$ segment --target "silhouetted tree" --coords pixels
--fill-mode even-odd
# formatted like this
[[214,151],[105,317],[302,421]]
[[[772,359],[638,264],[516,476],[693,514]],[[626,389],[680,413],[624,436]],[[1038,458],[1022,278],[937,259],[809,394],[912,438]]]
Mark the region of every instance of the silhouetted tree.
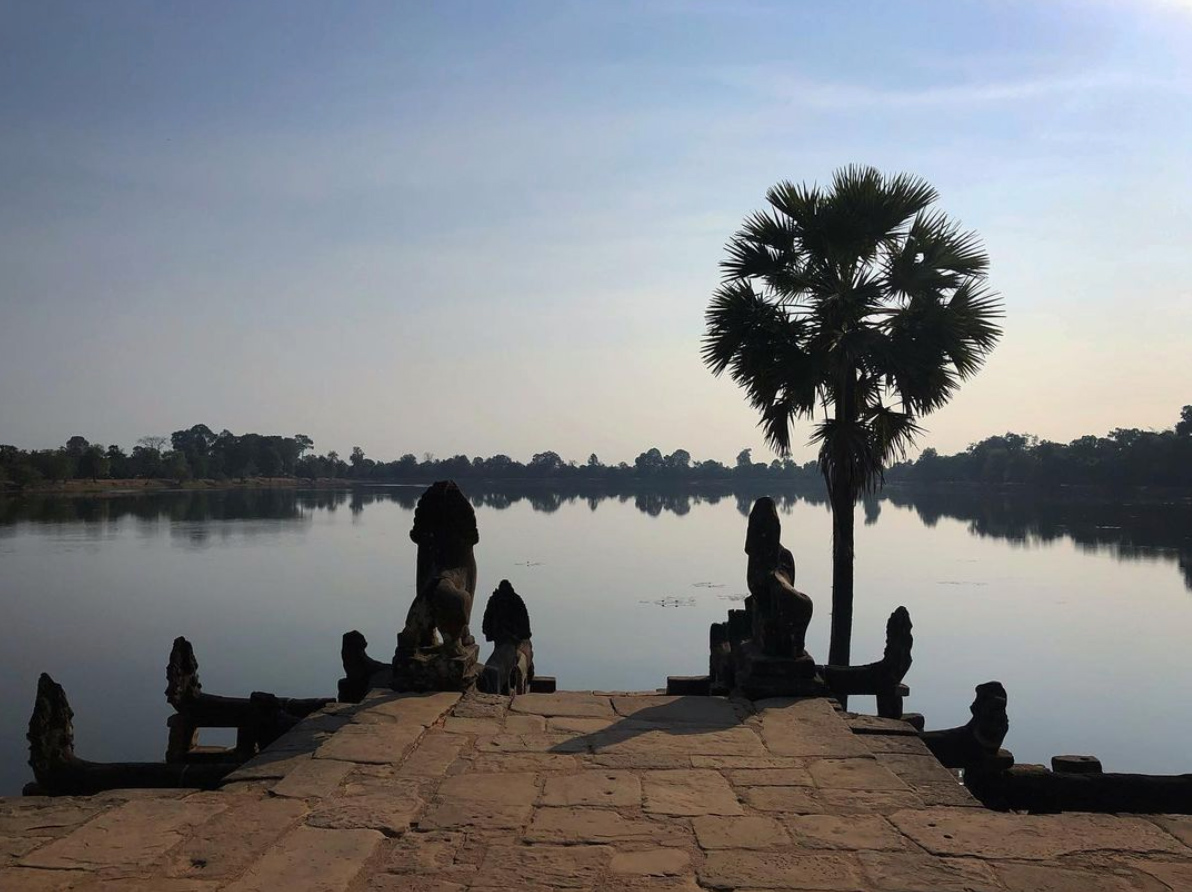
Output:
[[792,423],[797,417],[812,419],[819,407],[830,413],[813,430],[833,512],[833,583],[830,663],[849,664],[853,597],[854,505],[861,494],[880,485],[884,469],[911,444],[919,430],[915,419],[945,405],[961,381],[975,373],[1000,336],[1001,302],[983,287],[988,259],[975,234],[963,232],[942,213],[930,210],[938,195],[926,181],[907,175],[886,176],[873,168],[852,166],[836,171],[829,189],[781,182],[767,192],[770,210],[753,213],[729,242],[724,281],[709,303],[703,358],[715,375],[729,371],[760,415],[766,441],[783,456],[790,453]]

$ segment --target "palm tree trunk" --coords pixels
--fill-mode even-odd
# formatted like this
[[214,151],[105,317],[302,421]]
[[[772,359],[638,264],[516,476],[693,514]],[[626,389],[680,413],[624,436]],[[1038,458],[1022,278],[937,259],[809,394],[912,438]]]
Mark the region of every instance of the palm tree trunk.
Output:
[[832,508],[833,527],[832,604],[829,665],[850,666],[851,634],[853,610],[854,524],[854,496],[845,484],[829,484],[829,497]]

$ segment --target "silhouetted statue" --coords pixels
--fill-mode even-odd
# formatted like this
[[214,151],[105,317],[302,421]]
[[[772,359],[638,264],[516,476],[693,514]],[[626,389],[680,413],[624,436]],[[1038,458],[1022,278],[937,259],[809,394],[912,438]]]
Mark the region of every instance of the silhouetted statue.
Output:
[[367,650],[368,643],[363,634],[355,630],[343,634],[341,648],[341,659],[346,676],[338,681],[338,701],[359,703],[371,688],[386,684],[391,675],[391,665],[368,657]]
[[1008,696],[1001,682],[993,681],[977,685],[975,699],[970,708],[972,718],[965,725],[949,729],[922,732],[920,737],[940,762],[950,768],[980,769],[997,761],[1001,745],[1009,729],[1007,710]]
[[96,763],[77,758],[74,751],[73,713],[63,689],[44,672],[39,679],[34,709],[28,727],[29,763],[34,772],[35,782],[26,786],[25,795],[87,795],[113,789],[147,787],[185,787],[214,788],[225,775],[239,766],[240,760],[199,764],[173,763]]
[[794,658],[804,656],[806,632],[813,613],[812,601],[807,595],[794,588],[795,568],[793,555],[780,544],[781,525],[776,507],[771,497],[763,497],[756,501],[750,513],[745,548],[748,557],[747,580],[750,596],[747,606],[751,614],[753,643],[767,656]]
[[868,664],[844,667],[831,665],[823,666],[820,672],[832,693],[842,698],[852,694],[876,696],[878,716],[889,718],[902,719],[903,691],[902,682],[912,663],[913,636],[911,619],[905,607],[899,606],[889,617],[886,628],[886,643],[882,659]]
[[393,687],[398,690],[465,690],[475,682],[478,648],[469,629],[477,572],[473,549],[479,538],[474,510],[454,481],[438,481],[425,491],[417,504],[410,539],[417,544],[416,593],[408,613],[405,628],[400,632],[393,662]]
[[228,697],[203,693],[198,674],[198,664],[191,643],[180,635],[174,641],[166,669],[167,681],[166,698],[176,711],[167,721],[169,732],[166,762],[186,762],[195,758],[208,759],[209,753],[195,753],[199,729],[215,727],[237,728],[236,750],[220,756],[229,760],[250,758],[307,716],[331,702],[331,698],[280,698],[269,692],[252,692],[249,697]]
[[533,652],[529,616],[524,602],[507,580],[503,580],[488,600],[483,617],[482,630],[486,640],[494,643],[494,651],[484,666],[478,686],[483,692],[497,694],[523,694],[528,691],[534,676]]

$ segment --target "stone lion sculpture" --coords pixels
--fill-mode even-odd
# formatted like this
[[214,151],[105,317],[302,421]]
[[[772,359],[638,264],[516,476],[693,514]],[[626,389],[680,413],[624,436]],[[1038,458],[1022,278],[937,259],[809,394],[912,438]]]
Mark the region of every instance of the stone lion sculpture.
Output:
[[473,549],[479,540],[475,511],[454,481],[438,481],[426,490],[417,503],[410,538],[418,546],[416,564],[416,593],[408,613],[405,626],[398,636],[398,655],[411,654],[415,651],[436,648],[444,653],[461,652],[475,643],[469,625],[477,578],[477,570]]
[[753,641],[762,653],[771,656],[792,658],[804,655],[806,632],[812,617],[813,605],[809,596],[794,588],[795,568],[793,555],[780,544],[781,526],[776,506],[772,498],[764,497],[756,501],[750,513],[745,548],[748,557],[747,582],[750,595],[747,605],[751,615]]

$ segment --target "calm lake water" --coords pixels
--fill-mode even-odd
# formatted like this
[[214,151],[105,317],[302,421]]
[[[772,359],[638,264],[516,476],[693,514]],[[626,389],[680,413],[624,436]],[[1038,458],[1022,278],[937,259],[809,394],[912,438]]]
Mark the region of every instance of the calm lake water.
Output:
[[[29,777],[24,735],[40,671],[62,683],[74,708],[77,753],[97,761],[162,759],[166,741],[165,666],[173,637],[184,633],[194,644],[205,691],[239,696],[257,688],[291,696],[334,695],[341,633],[356,627],[370,640],[372,656],[388,660],[412,595],[415,549],[408,537],[418,487],[377,487],[349,492],[273,490],[0,500],[0,794],[15,794]],[[916,625],[909,709],[925,713],[930,728],[964,723],[976,683],[999,679],[1009,688],[1011,730],[1006,744],[1021,762],[1044,762],[1057,753],[1095,753],[1110,771],[1192,772],[1187,742],[1192,736],[1192,501],[1113,497],[1053,497],[964,492],[890,490],[858,507],[854,659],[861,663],[881,656],[886,616],[902,603]],[[654,689],[669,675],[706,672],[708,627],[744,596],[746,514],[757,491],[622,494],[502,490],[464,484],[478,514],[480,583],[473,626],[478,635],[484,600],[502,578],[510,579],[531,610],[537,668],[567,689]],[[819,660],[826,658],[830,599],[830,516],[821,496],[772,493],[780,501],[784,543],[797,557],[797,585],[817,603],[807,646]],[[872,712],[872,698],[855,698],[854,708]]]

